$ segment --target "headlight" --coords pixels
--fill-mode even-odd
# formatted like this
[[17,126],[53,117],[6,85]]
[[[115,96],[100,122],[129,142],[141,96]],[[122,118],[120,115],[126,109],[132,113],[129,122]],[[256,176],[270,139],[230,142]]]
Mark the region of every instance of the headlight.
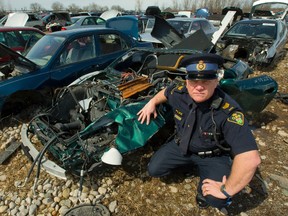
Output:
[[221,49],[221,50],[225,48],[226,47],[226,43],[223,41],[218,42],[216,44],[216,48]]

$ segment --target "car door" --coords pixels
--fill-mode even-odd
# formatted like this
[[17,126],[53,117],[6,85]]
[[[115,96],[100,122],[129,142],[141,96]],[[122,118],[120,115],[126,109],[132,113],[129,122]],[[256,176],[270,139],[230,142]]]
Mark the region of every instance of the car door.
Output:
[[[100,52],[99,37],[98,33],[90,33],[92,34],[82,35],[74,38],[66,42],[64,46],[59,53],[52,66],[51,75],[51,81],[56,85],[60,86],[66,85],[73,81],[79,77],[90,72],[103,69],[113,61],[117,57],[122,53],[128,49],[128,46],[122,43],[120,48],[115,45],[114,50],[110,50],[109,53]],[[86,40],[89,39],[89,42]],[[121,38],[120,41],[121,44]]]
[[97,35],[97,41],[96,50],[98,54],[98,61],[99,67],[105,68],[107,66],[115,59],[123,53],[130,49],[132,45],[129,41],[127,35],[125,38],[123,34],[114,32],[106,33],[104,33],[104,32]]
[[79,74],[84,74],[92,71],[97,69],[97,59],[95,43],[95,36],[91,32],[91,34],[75,36],[69,40],[67,40],[62,48],[58,53],[51,65],[52,68],[50,77],[52,82],[57,86],[61,86],[66,85],[78,78]]

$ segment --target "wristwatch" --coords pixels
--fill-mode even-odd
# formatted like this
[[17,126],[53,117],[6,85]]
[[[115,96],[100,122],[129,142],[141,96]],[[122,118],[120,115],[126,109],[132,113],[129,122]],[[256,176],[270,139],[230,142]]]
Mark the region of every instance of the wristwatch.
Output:
[[220,190],[227,198],[227,205],[230,205],[232,202],[232,196],[227,193],[224,183],[222,186],[221,184]]

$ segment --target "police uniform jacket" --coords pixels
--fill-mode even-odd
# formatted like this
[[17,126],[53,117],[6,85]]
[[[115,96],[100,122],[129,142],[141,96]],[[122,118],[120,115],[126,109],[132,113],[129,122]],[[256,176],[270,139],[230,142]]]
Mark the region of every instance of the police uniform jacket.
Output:
[[[217,139],[222,146],[230,147],[230,154],[235,155],[252,150],[257,150],[257,145],[248,124],[247,120],[245,119],[240,107],[231,97],[218,88],[216,88],[213,96],[208,100],[202,103],[196,103],[189,95],[186,86],[182,84],[178,85],[174,84],[166,88],[165,95],[174,112],[174,116],[178,140],[187,139],[188,137],[189,143],[187,152],[195,153],[205,151],[213,150],[217,148],[215,138],[213,134],[216,126]],[[186,119],[190,112],[192,112],[192,118]],[[190,131],[185,130],[185,127],[191,127]],[[213,113],[213,119],[212,116],[212,111]]]

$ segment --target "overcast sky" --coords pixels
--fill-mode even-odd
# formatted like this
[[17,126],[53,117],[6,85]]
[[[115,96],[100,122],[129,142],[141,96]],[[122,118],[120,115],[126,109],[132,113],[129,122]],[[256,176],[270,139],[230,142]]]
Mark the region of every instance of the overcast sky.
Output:
[[[69,5],[74,4],[80,7],[87,6],[92,3],[94,3],[100,6],[108,6],[109,8],[113,5],[119,5],[123,8],[129,10],[134,10],[135,8],[135,4],[136,0],[2,0],[2,1],[6,10],[18,10],[25,9],[29,10],[30,8],[30,4],[35,2],[39,3],[42,7],[48,10],[52,9],[51,8],[51,5],[55,2],[60,2],[66,7]],[[172,0],[142,0],[142,6],[141,10],[145,10],[148,6],[155,5],[160,7],[161,9],[163,6],[167,7],[172,5]]]

